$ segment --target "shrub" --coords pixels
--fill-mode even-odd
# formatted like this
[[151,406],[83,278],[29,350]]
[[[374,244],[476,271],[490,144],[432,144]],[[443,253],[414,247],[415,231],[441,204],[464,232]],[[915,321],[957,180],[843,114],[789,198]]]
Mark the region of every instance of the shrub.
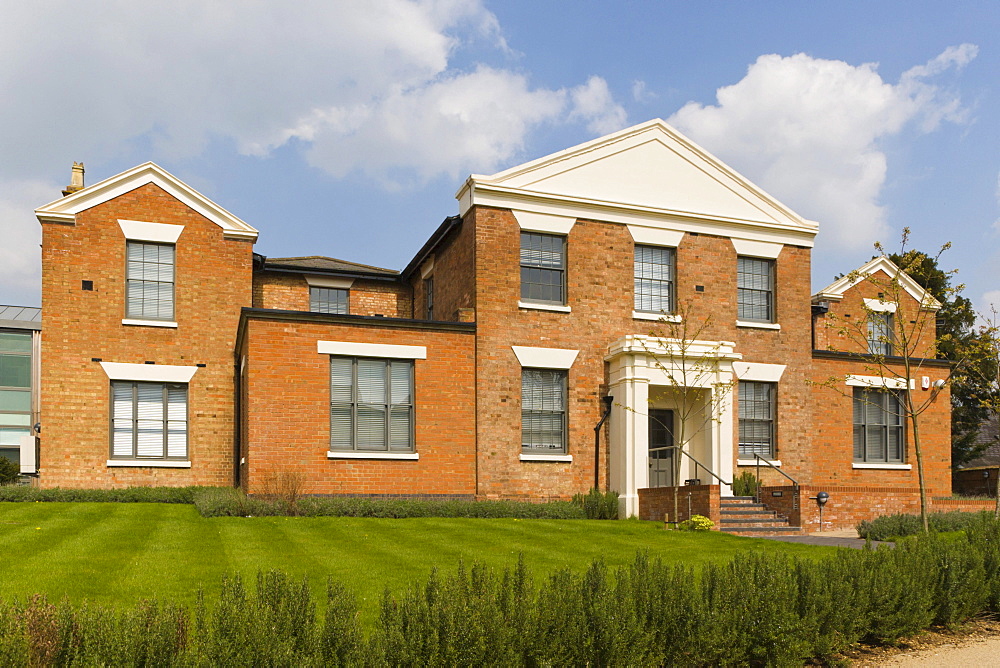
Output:
[[208,489],[220,489],[193,486],[185,487],[132,487],[117,489],[71,489],[57,488],[43,489],[29,486],[18,485],[0,487],[0,501],[21,502],[108,502],[131,503],[169,503],[190,504],[194,502],[194,497],[197,492]]
[[6,458],[7,457],[0,456],[0,486],[6,486],[13,485],[17,482],[20,472],[20,467],[11,460]]
[[744,471],[739,476],[734,478],[732,486],[734,496],[741,496],[748,497],[757,495],[758,483],[757,477],[751,471]]
[[[874,540],[887,540],[920,534],[924,531],[919,515],[894,514],[860,522],[856,527],[859,535],[863,538]],[[961,511],[951,511],[942,513],[929,513],[928,518],[929,529],[933,532],[947,532],[964,530],[976,524],[983,515],[991,515],[988,511],[971,512]]]
[[689,531],[710,531],[714,525],[711,519],[702,515],[694,515],[687,520],[680,522],[678,526],[679,529]]
[[579,493],[573,496],[572,502],[583,509],[587,519],[597,519],[602,520],[618,519],[618,507],[619,496],[618,492],[612,491],[603,492],[593,487],[586,495]]

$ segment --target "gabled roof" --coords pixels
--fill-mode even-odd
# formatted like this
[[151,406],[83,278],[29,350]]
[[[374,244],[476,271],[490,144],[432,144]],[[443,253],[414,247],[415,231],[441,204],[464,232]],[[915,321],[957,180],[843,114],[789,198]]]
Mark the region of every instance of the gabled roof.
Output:
[[179,200],[221,227],[227,237],[242,238],[256,240],[257,230],[195,190],[154,163],[147,162],[45,205],[35,210],[37,218],[42,222],[71,223],[75,221],[75,214],[107,201],[149,183],[154,183]]
[[357,273],[381,275],[394,277],[399,275],[399,271],[322,256],[307,256],[303,257],[275,258],[264,258],[264,270],[293,270],[301,272],[315,271],[321,273]]
[[982,455],[957,468],[964,469],[991,468],[1000,466],[1000,416],[994,414],[982,424],[975,440],[975,445],[987,446]]
[[936,299],[910,276],[904,272],[886,256],[879,256],[866,263],[855,272],[845,275],[817,293],[812,298],[813,303],[821,300],[834,301],[841,300],[845,292],[870,276],[880,271],[884,272],[891,278],[897,277],[901,287],[920,304],[926,309],[936,311],[942,307],[941,303]]
[[804,219],[660,119],[653,120],[491,175],[471,175],[457,194],[462,215],[475,204],[573,217],[593,217],[614,222],[681,229],[686,221],[692,231],[703,229],[753,239],[782,240],[810,247],[819,225]]

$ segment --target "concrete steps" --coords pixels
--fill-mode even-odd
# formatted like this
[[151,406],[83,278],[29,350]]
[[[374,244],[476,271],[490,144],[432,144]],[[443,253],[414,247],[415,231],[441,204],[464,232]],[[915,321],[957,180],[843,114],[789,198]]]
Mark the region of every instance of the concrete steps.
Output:
[[786,517],[778,516],[776,512],[768,508],[765,504],[755,502],[753,497],[722,497],[720,507],[721,514],[720,523],[720,531],[737,535],[756,536],[805,535],[801,527],[792,527]]

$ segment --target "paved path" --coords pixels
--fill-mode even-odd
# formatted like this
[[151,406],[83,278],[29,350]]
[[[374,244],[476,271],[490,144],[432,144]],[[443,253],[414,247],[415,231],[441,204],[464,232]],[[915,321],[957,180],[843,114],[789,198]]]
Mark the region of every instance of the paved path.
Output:
[[1000,636],[979,639],[974,639],[959,643],[942,645],[918,652],[899,654],[878,665],[910,668],[967,667],[1000,667]]
[[[809,535],[791,536],[765,536],[761,537],[779,541],[815,545],[845,547],[857,549],[862,549],[867,542],[863,539],[859,538],[857,532],[853,530],[848,530],[817,532]],[[872,545],[891,544],[878,541],[872,541]]]

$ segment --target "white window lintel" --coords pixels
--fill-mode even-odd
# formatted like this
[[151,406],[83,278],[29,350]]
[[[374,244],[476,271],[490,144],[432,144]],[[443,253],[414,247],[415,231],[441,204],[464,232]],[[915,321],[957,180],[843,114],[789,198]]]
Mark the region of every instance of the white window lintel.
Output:
[[105,362],[101,361],[101,366],[110,380],[139,381],[173,383],[188,383],[198,370],[198,366],[186,366],[170,365],[123,363]]
[[524,368],[561,369],[567,369],[571,368],[580,350],[568,349],[516,346],[511,346],[512,349],[520,364]]
[[777,259],[784,245],[780,243],[731,238],[731,240],[738,256],[742,256],[772,259]]
[[884,301],[880,299],[874,299],[864,298],[863,300],[866,310],[873,312],[879,312],[896,313],[898,306],[896,302]]
[[531,212],[519,210],[513,210],[512,212],[521,230],[532,232],[538,232],[563,235],[569,235],[577,219],[569,217],[550,214]]
[[179,324],[175,321],[149,320],[142,319],[126,318],[122,320],[122,325],[131,326],[143,326],[167,328],[177,328]]
[[317,350],[319,354],[338,355],[344,356],[403,359],[427,359],[427,350],[425,346],[361,343],[357,342],[317,341]]
[[178,225],[118,219],[118,222],[125,238],[129,240],[176,244],[179,237],[184,228],[184,225]]
[[410,453],[404,452],[379,452],[357,451],[334,451],[332,450],[327,452],[328,459],[367,459],[390,460],[419,460],[419,453],[415,452]]
[[325,276],[306,275],[305,279],[310,287],[318,287],[338,289],[350,289],[355,279]]
[[106,467],[140,467],[163,468],[191,468],[191,462],[186,460],[155,460],[133,459],[109,459],[106,463]]
[[868,463],[854,462],[851,466],[855,469],[870,469],[893,470],[912,470],[912,464],[890,463]]
[[772,323],[752,321],[736,320],[736,327],[748,328],[752,328],[774,330],[780,330],[781,328],[780,324],[776,323]]
[[[906,389],[907,384],[905,378],[893,378],[877,376],[857,375],[847,375],[845,379],[845,384],[854,387],[870,387],[892,389]],[[910,379],[910,389],[914,389],[915,385],[915,379]]]
[[735,361],[733,363],[733,371],[739,380],[766,382],[779,382],[786,367],[786,365],[763,363],[758,363]]
[[530,454],[522,453],[520,456],[520,461],[525,462],[554,462],[571,463],[573,460],[573,456],[568,454],[553,455],[551,454]]
[[648,312],[633,311],[632,315],[633,319],[655,321],[660,321],[675,324],[682,323],[682,316],[674,314],[667,314]]
[[552,304],[518,301],[518,308],[567,313],[571,313],[571,306]]

